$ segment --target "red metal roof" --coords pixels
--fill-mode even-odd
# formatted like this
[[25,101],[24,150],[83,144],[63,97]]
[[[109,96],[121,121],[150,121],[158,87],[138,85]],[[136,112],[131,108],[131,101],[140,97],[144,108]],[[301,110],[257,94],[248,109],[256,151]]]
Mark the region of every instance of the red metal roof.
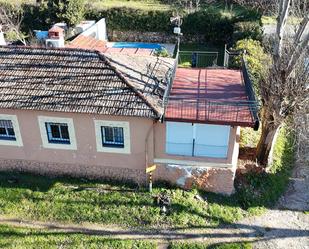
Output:
[[177,68],[174,82],[171,91],[165,118],[169,120],[189,122],[195,122],[221,124],[247,126],[254,127],[254,120],[251,112],[252,104],[248,99],[243,81],[242,72],[238,70],[222,69],[207,69]]

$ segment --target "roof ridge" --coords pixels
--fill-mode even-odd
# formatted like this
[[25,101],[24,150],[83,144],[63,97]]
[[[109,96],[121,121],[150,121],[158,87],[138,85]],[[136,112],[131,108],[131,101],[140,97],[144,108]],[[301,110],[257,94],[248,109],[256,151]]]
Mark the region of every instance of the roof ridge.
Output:
[[160,117],[160,113],[156,107],[150,102],[149,102],[147,98],[130,83],[116,67],[112,65],[110,61],[104,54],[99,51],[96,51],[96,52],[101,60],[102,60],[108,64],[120,78],[123,82],[129,86],[142,100],[153,110],[158,117]]

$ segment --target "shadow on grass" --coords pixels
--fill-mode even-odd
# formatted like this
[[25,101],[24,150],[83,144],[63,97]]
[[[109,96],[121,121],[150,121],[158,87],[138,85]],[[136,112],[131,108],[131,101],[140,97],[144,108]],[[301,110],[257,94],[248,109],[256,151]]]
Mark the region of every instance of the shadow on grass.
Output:
[[[16,231],[19,229],[26,229],[24,228],[17,228],[13,230],[9,229],[5,231],[0,231],[0,237],[3,238],[13,237],[42,236],[59,236],[63,235],[65,236],[82,234],[87,235],[108,236],[112,236],[116,239],[120,238],[133,239],[141,238],[154,240],[159,239],[177,240],[190,239],[210,238],[215,239],[251,239],[266,240],[284,238],[290,238],[309,237],[309,231],[305,229],[277,228],[272,228],[272,233],[267,233],[267,229],[261,226],[253,225],[248,225],[236,223],[235,227],[217,228],[206,230],[201,230],[200,232],[187,230],[181,230],[177,231],[173,230],[150,230],[132,229],[128,230],[114,229],[109,230],[102,227],[93,229],[81,227],[77,227],[50,225],[43,226],[45,230],[41,229],[33,229],[25,231]],[[201,229],[206,228],[203,226],[198,227]],[[8,219],[7,222],[13,221]],[[49,231],[45,229],[51,229]],[[26,221],[24,224],[27,225]]]
[[0,188],[19,188],[28,189],[34,191],[46,192],[52,188],[56,183],[61,183],[65,186],[74,185],[78,187],[74,191],[80,191],[95,188],[97,188],[93,185],[100,184],[104,184],[105,188],[100,186],[99,187],[103,190],[110,191],[133,192],[139,190],[139,187],[136,183],[128,181],[120,181],[108,179],[100,180],[92,180],[84,178],[76,178],[68,176],[56,177],[52,177],[24,172],[14,171],[0,171]]

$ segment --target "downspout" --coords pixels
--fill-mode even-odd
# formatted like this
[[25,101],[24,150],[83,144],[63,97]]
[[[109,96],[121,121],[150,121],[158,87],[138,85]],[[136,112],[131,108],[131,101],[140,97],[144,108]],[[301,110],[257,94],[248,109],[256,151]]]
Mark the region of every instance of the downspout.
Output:
[[[150,167],[149,162],[149,156],[148,143],[150,135],[154,128],[154,126],[157,122],[157,120],[154,120],[152,124],[147,132],[146,138],[145,141],[145,163],[146,169],[149,165]],[[153,146],[154,148],[154,143]]]

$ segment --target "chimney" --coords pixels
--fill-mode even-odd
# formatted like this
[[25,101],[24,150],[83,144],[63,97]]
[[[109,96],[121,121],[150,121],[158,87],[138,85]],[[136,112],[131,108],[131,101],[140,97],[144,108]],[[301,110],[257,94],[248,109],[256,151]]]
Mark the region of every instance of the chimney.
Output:
[[2,31],[2,27],[0,24],[0,44],[1,46],[5,45],[3,46],[7,45],[5,40],[4,37],[4,33]]
[[64,47],[64,29],[61,28],[57,26],[53,26],[52,28],[48,30],[48,36],[49,38],[45,40],[46,46],[47,47]]

